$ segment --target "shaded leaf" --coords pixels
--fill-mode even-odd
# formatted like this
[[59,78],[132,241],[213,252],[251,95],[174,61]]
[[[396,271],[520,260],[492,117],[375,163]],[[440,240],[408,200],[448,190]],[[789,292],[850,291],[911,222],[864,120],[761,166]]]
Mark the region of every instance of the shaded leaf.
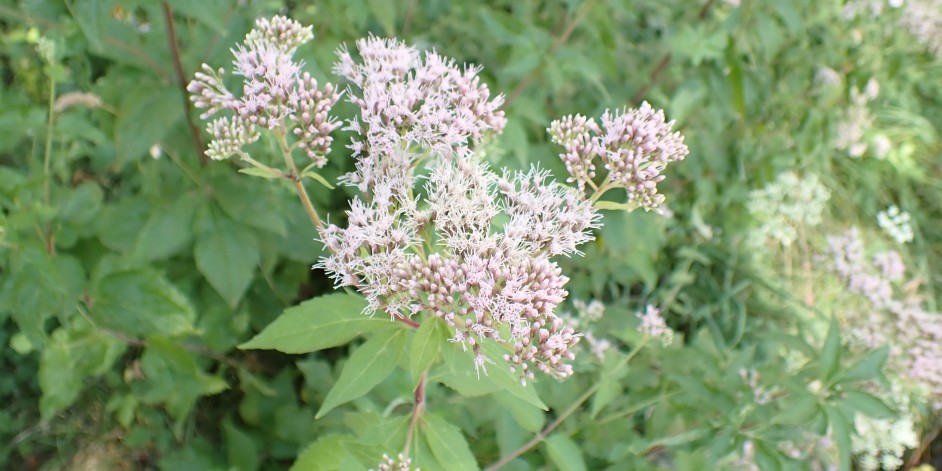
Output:
[[424,419],[424,434],[433,455],[440,463],[447,464],[449,470],[462,471],[479,469],[472,453],[460,429],[435,414],[425,414]]
[[559,433],[553,433],[545,442],[547,451],[551,461],[556,465],[556,469],[563,471],[585,471],[587,468],[581,451],[578,445],[568,437]]
[[342,404],[363,396],[388,377],[395,367],[404,349],[406,340],[405,330],[399,330],[386,334],[375,335],[354,351],[344,366],[337,382],[328,394],[317,413],[316,418],[320,418],[334,408]]
[[359,335],[385,328],[394,328],[400,325],[382,316],[371,317],[362,313],[367,304],[361,296],[343,293],[334,293],[309,300],[287,309],[272,323],[247,343],[240,345],[240,349],[273,349],[288,353],[308,353],[344,344]]

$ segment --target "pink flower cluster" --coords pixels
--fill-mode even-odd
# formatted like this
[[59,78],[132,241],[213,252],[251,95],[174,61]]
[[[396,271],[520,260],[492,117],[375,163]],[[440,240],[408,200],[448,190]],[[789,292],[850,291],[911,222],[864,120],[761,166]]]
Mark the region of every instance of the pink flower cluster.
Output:
[[[482,165],[460,159],[439,162],[429,176],[424,200],[375,195],[369,205],[356,198],[348,215],[348,228],[329,225],[320,234],[331,253],[319,263],[341,285],[355,286],[368,297],[370,311],[383,310],[391,315],[411,316],[424,311],[441,318],[456,331],[452,340],[472,348],[478,367],[484,367],[487,361],[479,346],[483,340],[510,341],[515,351],[504,358],[518,370],[523,380],[533,377],[532,367],[561,378],[573,372],[568,362],[575,357],[569,349],[580,337],[553,312],[568,294],[564,287],[568,280],[550,256],[575,254],[577,245],[592,239],[591,230],[597,226],[597,215],[589,202],[576,191],[546,180],[546,173],[537,170],[499,177]],[[376,186],[381,192],[390,193],[389,186],[381,182]],[[496,222],[498,214],[508,218],[501,228]],[[426,244],[417,234],[431,234]]]
[[232,51],[234,56],[233,74],[243,77],[243,90],[241,98],[237,98],[223,83],[224,69],[214,70],[204,63],[203,69],[187,87],[195,107],[206,110],[200,116],[204,120],[224,110],[232,111],[233,115],[217,118],[207,128],[214,138],[206,154],[214,159],[223,159],[240,152],[243,147],[256,141],[261,136],[257,128],[290,130],[298,140],[296,146],[304,151],[318,167],[324,166],[332,141],[330,134],[340,124],[333,121],[328,113],[339,97],[335,87],[329,83],[320,88],[316,80],[301,70],[303,64],[294,60],[293,55],[298,47],[312,39],[311,27],[305,27],[286,17],[277,16],[271,19],[258,19],[254,29],[248,33],[242,44]]
[[899,286],[905,279],[905,265],[896,251],[881,252],[867,259],[863,241],[858,230],[853,228],[839,236],[830,237],[828,241],[834,270],[844,283],[849,291],[864,298],[868,302],[863,312],[852,313],[853,337],[863,348],[875,348],[888,343],[891,347],[891,363],[902,372],[901,377],[913,380],[929,395],[930,402],[937,407],[942,407],[942,313],[927,311],[918,296],[902,293]]
[[665,197],[657,193],[656,185],[665,178],[662,173],[668,163],[684,159],[689,152],[682,135],[672,131],[674,121],[666,122],[663,111],[654,109],[645,101],[640,108],[613,112],[608,110],[603,114],[600,127],[594,119],[579,115],[571,115],[552,122],[548,130],[553,142],[563,146],[566,151],[559,155],[565,164],[570,175],[568,181],[577,183],[581,190],[588,184],[594,187],[597,169],[596,160],[600,161],[608,172],[602,183],[625,189],[630,203],[645,209],[655,209],[663,203]]
[[370,36],[355,42],[359,61],[344,47],[338,51],[339,60],[334,68],[335,73],[350,81],[353,87],[346,92],[350,101],[360,109],[360,117],[349,120],[347,128],[363,137],[354,139],[351,148],[358,158],[357,172],[347,176],[349,182],[357,185],[364,191],[389,173],[406,172],[420,153],[404,151],[412,144],[424,151],[442,158],[470,154],[470,146],[481,141],[487,133],[500,133],[505,125],[504,113],[499,108],[503,102],[503,96],[491,98],[489,89],[478,77],[480,67],[468,66],[460,69],[456,63],[433,52],[421,52],[396,40]]

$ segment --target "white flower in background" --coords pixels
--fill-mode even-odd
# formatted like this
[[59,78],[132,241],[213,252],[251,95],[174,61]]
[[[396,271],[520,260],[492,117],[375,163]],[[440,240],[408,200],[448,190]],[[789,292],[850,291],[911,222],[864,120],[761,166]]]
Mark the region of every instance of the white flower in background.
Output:
[[909,0],[903,8],[900,23],[907,31],[931,53],[938,57],[942,55],[942,0]]
[[919,443],[918,438],[912,418],[908,415],[904,415],[897,419],[875,419],[859,414],[855,418],[855,426],[856,432],[853,437],[852,449],[857,459],[857,463],[861,470],[866,471],[884,470],[889,471],[899,469],[903,462],[902,457],[907,449],[915,448]]
[[837,149],[846,151],[849,156],[855,158],[860,157],[868,150],[867,133],[873,125],[873,119],[867,104],[879,96],[879,83],[872,77],[867,83],[862,91],[855,87],[851,92],[851,105],[845,111],[842,121],[837,124],[834,144]]
[[811,174],[801,177],[792,172],[786,172],[779,175],[775,181],[758,190],[751,192],[748,210],[758,224],[754,231],[754,242],[763,243],[769,239],[776,240],[784,246],[790,246],[798,237],[798,229],[813,227],[821,223],[823,214],[831,193],[819,180],[816,175]]
[[904,244],[912,241],[914,237],[913,230],[910,223],[911,217],[909,213],[901,210],[896,206],[892,205],[885,210],[878,213],[877,218],[878,223],[885,232],[898,243]]
[[815,74],[815,82],[822,87],[830,87],[839,86],[842,81],[840,74],[833,69],[825,66],[818,69]]
[[637,330],[644,335],[655,339],[659,339],[665,347],[672,343],[674,332],[666,323],[659,309],[654,306],[649,304],[643,313],[640,312],[635,315],[641,320]]
[[886,135],[882,134],[878,134],[873,137],[872,143],[875,156],[880,159],[884,159],[892,148],[892,143]]
[[399,454],[396,459],[392,459],[388,455],[384,454],[382,460],[376,469],[370,469],[370,471],[420,471],[420,468],[412,468],[412,462],[411,458],[406,457],[402,454]]

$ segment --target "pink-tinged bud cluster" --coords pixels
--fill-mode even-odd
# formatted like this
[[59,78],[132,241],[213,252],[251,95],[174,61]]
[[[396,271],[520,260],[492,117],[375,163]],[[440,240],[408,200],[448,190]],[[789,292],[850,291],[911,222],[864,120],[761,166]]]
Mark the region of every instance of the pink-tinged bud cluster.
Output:
[[[340,125],[329,117],[329,112],[340,96],[330,83],[319,89],[316,80],[301,71],[303,64],[292,59],[297,47],[312,39],[311,29],[285,17],[277,16],[271,19],[257,19],[255,28],[249,32],[242,44],[233,49],[233,74],[243,78],[243,94],[239,99],[223,85],[224,70],[215,70],[204,64],[203,69],[187,87],[196,108],[206,110],[200,115],[203,120],[227,109],[235,118],[226,118],[225,125],[230,135],[258,137],[257,127],[289,130],[298,138],[297,145],[320,167],[325,164],[332,140],[330,133]],[[229,139],[211,146],[206,154],[215,159],[225,159],[255,140]],[[216,134],[211,124],[210,132],[218,139]],[[221,129],[222,124],[215,124],[215,130]]]
[[412,469],[412,460],[402,454],[399,454],[396,459],[390,458],[388,455],[384,454],[381,462],[380,462],[375,470],[371,469],[368,471],[419,471],[419,468]]
[[232,117],[221,117],[214,120],[209,124],[207,130],[213,137],[206,152],[207,156],[215,160],[220,160],[238,152],[241,148],[258,140],[260,135],[255,126],[245,122],[242,118],[238,116]]
[[499,108],[503,102],[503,96],[491,98],[489,88],[477,77],[481,68],[470,66],[461,68],[452,60],[431,52],[420,54],[418,50],[394,39],[384,39],[371,36],[357,41],[356,46],[360,61],[356,60],[346,48],[340,48],[334,71],[354,84],[347,94],[351,102],[360,108],[360,117],[349,121],[346,129],[360,134],[363,138],[355,138],[351,145],[354,155],[360,159],[357,172],[348,176],[348,181],[364,190],[386,175],[385,171],[407,172],[412,160],[400,162],[407,167],[389,169],[385,159],[414,144],[440,157],[448,158],[454,155],[467,155],[471,146],[481,141],[488,132],[499,133],[505,125],[504,113]]
[[657,184],[664,179],[662,172],[670,162],[684,159],[689,152],[682,135],[672,131],[674,121],[666,122],[663,111],[654,109],[645,101],[640,108],[613,112],[606,110],[601,119],[601,126],[592,119],[580,115],[570,116],[554,121],[548,129],[552,141],[563,146],[566,151],[560,155],[570,174],[569,181],[576,182],[582,190],[586,184],[595,184],[596,167],[595,160],[599,159],[608,173],[603,183],[626,189],[629,203],[647,209],[655,209],[663,203],[664,197],[657,192]]
[[866,257],[864,243],[857,228],[853,228],[839,236],[830,237],[828,241],[833,269],[851,293],[858,295],[867,301],[861,311],[849,313],[852,340],[867,350],[887,344],[891,346],[890,371],[899,371],[901,379],[915,381],[918,391],[927,395],[928,401],[936,407],[942,407],[942,313],[927,311],[919,297],[903,291],[901,285],[905,280],[905,268],[899,253],[892,251],[879,253],[870,258]]
[[[460,159],[438,163],[428,178],[425,199],[397,198],[381,184],[385,197],[374,196],[369,205],[354,199],[346,230],[330,224],[320,234],[331,253],[319,263],[341,285],[356,286],[368,299],[370,313],[382,309],[391,315],[410,316],[423,312],[442,318],[455,332],[453,339],[472,349],[479,369],[488,362],[479,345],[487,339],[510,342],[515,352],[504,357],[524,379],[532,378],[534,368],[560,378],[571,374],[572,347],[581,337],[555,315],[555,309],[568,295],[564,288],[568,280],[550,256],[573,254],[581,243],[592,239],[591,230],[597,226],[597,214],[579,192],[546,180],[546,173],[537,170],[499,177],[482,165]],[[424,246],[416,234],[430,234]],[[507,218],[503,226],[495,222],[501,214]]]

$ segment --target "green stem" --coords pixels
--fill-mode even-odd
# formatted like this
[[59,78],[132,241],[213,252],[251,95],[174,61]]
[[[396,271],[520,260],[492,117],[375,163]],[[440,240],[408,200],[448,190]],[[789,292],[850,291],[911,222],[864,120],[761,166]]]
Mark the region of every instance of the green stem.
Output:
[[324,225],[316,210],[313,205],[300,176],[291,154],[292,148],[288,146],[286,139],[286,133],[284,129],[279,129],[274,132],[277,138],[279,146],[289,170],[291,179],[301,202],[305,209],[311,221],[318,230],[323,229]]
[[[50,76],[49,83],[48,117],[45,144],[43,168],[44,200],[47,207],[50,203],[50,165],[55,117],[54,104],[56,96],[56,86],[55,79]],[[52,223],[50,222],[46,229],[46,247],[47,251],[50,255],[54,253],[54,245],[52,231]]]

